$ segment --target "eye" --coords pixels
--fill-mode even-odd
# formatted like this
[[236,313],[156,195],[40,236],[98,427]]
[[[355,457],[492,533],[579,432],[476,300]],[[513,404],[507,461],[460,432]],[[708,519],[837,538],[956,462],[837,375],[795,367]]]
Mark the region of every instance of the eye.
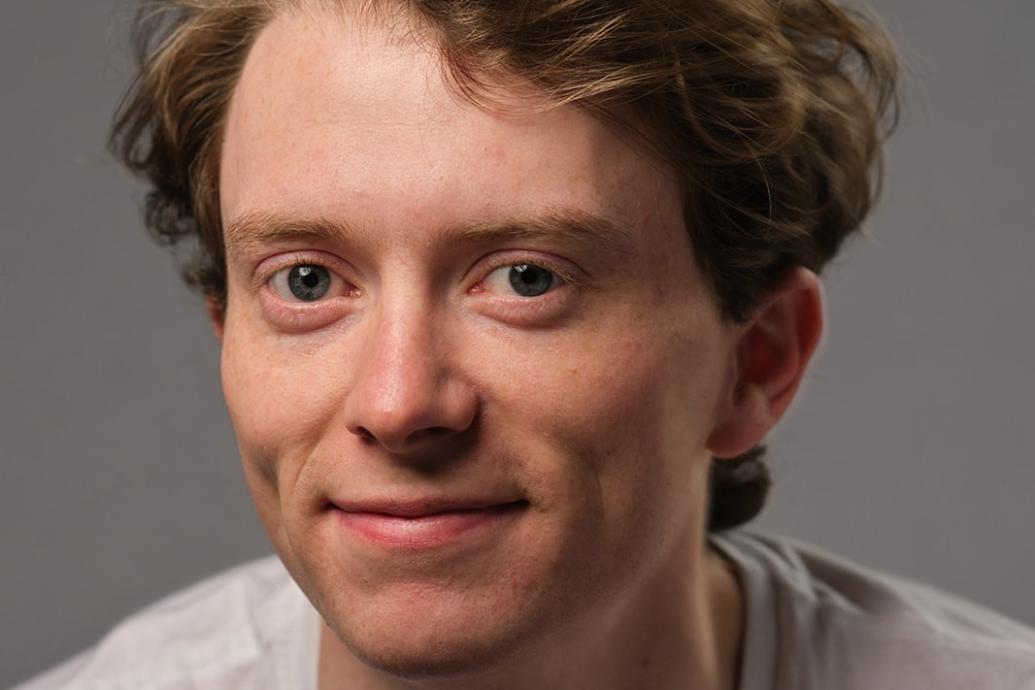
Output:
[[323,266],[315,264],[299,264],[278,271],[270,278],[269,283],[272,289],[282,298],[288,301],[315,302],[336,291],[341,292],[341,280],[331,271]]
[[484,282],[494,288],[496,292],[504,292],[511,290],[521,296],[530,298],[541,296],[550,290],[554,285],[562,282],[561,278],[549,269],[531,263],[520,263],[500,267],[492,271],[486,278]]

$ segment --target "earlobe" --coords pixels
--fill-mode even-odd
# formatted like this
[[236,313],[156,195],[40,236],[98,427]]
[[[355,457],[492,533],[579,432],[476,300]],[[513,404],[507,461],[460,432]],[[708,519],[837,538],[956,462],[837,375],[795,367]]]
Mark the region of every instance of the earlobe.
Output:
[[758,445],[784,414],[795,396],[808,365],[819,343],[823,329],[822,290],[817,276],[807,269],[800,267],[791,270],[774,292],[766,298],[742,329],[736,343],[729,392],[708,442],[708,449],[715,457],[728,458],[737,456]]
[[222,345],[223,341],[226,309],[223,301],[211,296],[207,296],[205,300],[207,314],[214,333],[218,342]]

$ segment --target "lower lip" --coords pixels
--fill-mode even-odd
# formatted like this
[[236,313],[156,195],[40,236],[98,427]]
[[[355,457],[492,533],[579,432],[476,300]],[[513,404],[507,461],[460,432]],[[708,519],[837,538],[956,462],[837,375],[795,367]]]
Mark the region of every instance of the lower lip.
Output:
[[518,516],[527,505],[524,501],[482,509],[450,511],[419,517],[401,517],[381,513],[337,511],[340,522],[349,531],[370,542],[387,547],[403,549],[428,549],[442,546],[504,527]]

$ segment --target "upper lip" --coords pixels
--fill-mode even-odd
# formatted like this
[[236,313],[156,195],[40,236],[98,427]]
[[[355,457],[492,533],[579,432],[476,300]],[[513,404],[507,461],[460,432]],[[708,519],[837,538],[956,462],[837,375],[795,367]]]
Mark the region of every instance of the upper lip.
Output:
[[335,507],[345,512],[362,513],[373,513],[405,518],[415,518],[456,511],[470,511],[510,507],[519,504],[521,500],[441,497],[420,497],[416,498],[386,498],[338,501],[334,502]]

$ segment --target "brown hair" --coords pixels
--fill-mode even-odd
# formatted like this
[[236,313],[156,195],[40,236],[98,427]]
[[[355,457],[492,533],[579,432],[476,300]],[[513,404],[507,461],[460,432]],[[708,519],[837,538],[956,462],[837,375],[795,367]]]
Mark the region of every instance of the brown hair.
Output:
[[[632,106],[647,131],[636,132],[669,162],[683,183],[685,218],[698,263],[709,280],[725,318],[743,322],[789,267],[802,265],[817,272],[836,254],[844,238],[859,227],[876,197],[881,177],[881,140],[892,130],[897,110],[897,62],[888,34],[873,17],[826,0],[497,0],[351,0],[365,6],[391,4],[410,11],[430,30],[441,51],[451,83],[475,103],[490,102],[498,75],[519,75],[542,90],[553,104],[571,103],[611,120],[617,108]],[[164,0],[148,2],[135,27],[141,68],[117,113],[109,142],[117,157],[151,184],[146,203],[146,224],[158,241],[175,246],[186,240],[197,243],[195,255],[184,267],[184,277],[218,306],[225,306],[226,270],[218,196],[220,132],[229,100],[255,35],[278,10],[307,4],[301,0]],[[713,460],[709,530],[717,531],[747,522],[761,510],[771,481],[759,447],[735,460]]]

